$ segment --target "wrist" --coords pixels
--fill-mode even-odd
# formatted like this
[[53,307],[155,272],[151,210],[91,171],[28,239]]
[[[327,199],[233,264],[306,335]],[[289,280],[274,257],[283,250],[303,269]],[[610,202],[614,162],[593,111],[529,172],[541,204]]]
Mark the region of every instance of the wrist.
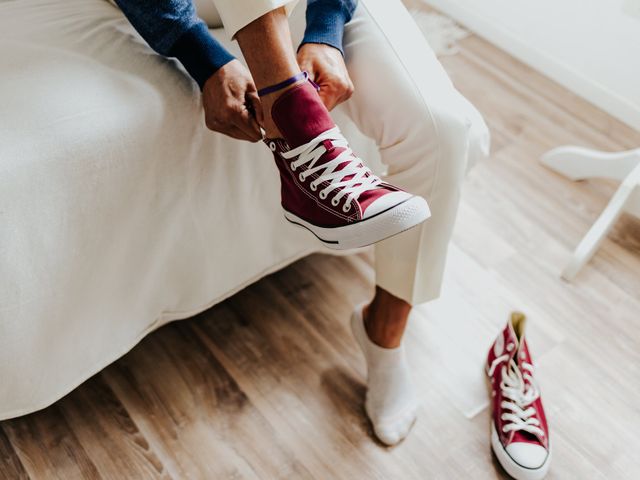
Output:
[[329,44],[310,41],[303,41],[298,48],[298,52],[306,48],[310,50],[318,49],[334,51],[340,52],[342,55],[342,51],[338,48],[334,46]]
[[204,84],[223,66],[236,58],[224,49],[224,47],[211,36],[206,26],[203,22],[198,22],[187,31],[176,41],[169,54],[177,58],[202,89],[204,88]]

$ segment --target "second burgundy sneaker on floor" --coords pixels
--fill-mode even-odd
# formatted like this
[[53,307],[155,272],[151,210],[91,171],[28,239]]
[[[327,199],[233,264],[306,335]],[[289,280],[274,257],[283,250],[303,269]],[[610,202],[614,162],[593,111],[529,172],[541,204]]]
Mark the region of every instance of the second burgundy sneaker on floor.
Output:
[[409,229],[425,221],[431,215],[426,200],[384,182],[370,171],[352,151],[347,142],[331,119],[314,88],[307,81],[290,89],[277,99],[272,108],[272,118],[285,139],[265,139],[266,143],[273,153],[281,178],[282,205],[287,220],[309,230],[328,247],[336,249],[350,249],[372,244]]
[[540,391],[533,377],[533,365],[524,334],[526,319],[522,313],[513,313],[505,328],[499,335],[489,351],[486,367],[486,372],[490,382],[492,415],[491,434],[491,444],[497,458],[505,470],[517,480],[540,480],[547,474],[551,457],[548,426],[540,395]]

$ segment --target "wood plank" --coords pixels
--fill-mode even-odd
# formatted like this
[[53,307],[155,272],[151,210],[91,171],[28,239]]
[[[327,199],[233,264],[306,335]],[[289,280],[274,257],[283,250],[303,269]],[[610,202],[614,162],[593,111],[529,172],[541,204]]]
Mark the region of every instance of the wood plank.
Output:
[[0,425],[0,478],[21,480],[28,479],[29,477],[13,447],[9,439],[4,432],[2,427]]
[[306,469],[283,445],[276,430],[260,415],[246,395],[186,323],[175,323],[164,328],[106,371],[104,375],[146,437],[174,478],[310,478]]
[[566,88],[552,81],[543,74],[533,69],[476,35],[472,35],[459,42],[459,47],[464,55],[471,55],[488,63],[496,70],[504,73],[513,79],[515,88],[522,88],[530,91],[540,100],[554,106],[570,115],[573,121],[582,123],[600,134],[610,138],[623,149],[630,149],[637,148],[640,143],[640,132],[633,129],[572,92]]
[[[329,343],[308,327],[316,320],[315,316],[310,318],[292,308],[281,290],[267,281],[262,281],[245,290],[231,300],[228,310],[214,309],[216,315],[197,325],[206,336],[209,346],[242,387],[247,391],[258,409],[275,422],[288,425],[287,433],[288,445],[313,466],[313,478],[352,478],[360,473],[375,478],[389,478],[389,471],[371,468],[366,460],[366,454],[378,451],[379,447],[368,439],[370,434],[366,420],[361,414],[361,402],[357,395],[362,393],[362,388],[349,369],[333,367],[341,363]],[[343,386],[337,392],[331,386]],[[268,303],[262,302],[261,298],[270,298]]]
[[119,472],[126,472],[130,478],[166,479],[170,478],[162,463],[120,401],[105,382],[100,374],[92,378],[58,403],[61,412],[82,445],[90,445],[87,454],[95,466],[101,478],[117,480],[123,477]]
[[75,479],[100,478],[98,470],[87,454],[84,447],[75,435],[71,427],[64,418],[61,413],[58,405],[54,405],[46,409],[21,418],[9,420],[2,422],[2,426],[29,477],[35,479]]

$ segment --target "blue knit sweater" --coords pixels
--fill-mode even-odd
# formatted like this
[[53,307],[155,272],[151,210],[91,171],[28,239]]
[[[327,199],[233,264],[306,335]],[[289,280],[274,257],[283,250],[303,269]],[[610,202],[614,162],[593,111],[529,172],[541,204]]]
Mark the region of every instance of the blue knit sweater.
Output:
[[[198,17],[192,0],[116,0],[121,9],[134,27],[155,51],[165,56],[177,58],[202,88],[207,79],[216,71],[234,58],[220,43],[211,36],[205,23]],[[307,0],[306,27],[302,43],[320,43],[330,45],[342,51],[342,38],[345,23],[350,20],[358,0]]]

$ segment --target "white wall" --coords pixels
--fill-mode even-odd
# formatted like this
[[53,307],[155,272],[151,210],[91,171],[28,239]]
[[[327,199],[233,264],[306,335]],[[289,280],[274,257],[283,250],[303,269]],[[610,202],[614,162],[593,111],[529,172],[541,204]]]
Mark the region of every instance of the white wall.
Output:
[[627,12],[633,11],[640,12],[640,0],[425,0],[430,4],[490,41],[636,129],[640,130],[640,18],[632,16]]

